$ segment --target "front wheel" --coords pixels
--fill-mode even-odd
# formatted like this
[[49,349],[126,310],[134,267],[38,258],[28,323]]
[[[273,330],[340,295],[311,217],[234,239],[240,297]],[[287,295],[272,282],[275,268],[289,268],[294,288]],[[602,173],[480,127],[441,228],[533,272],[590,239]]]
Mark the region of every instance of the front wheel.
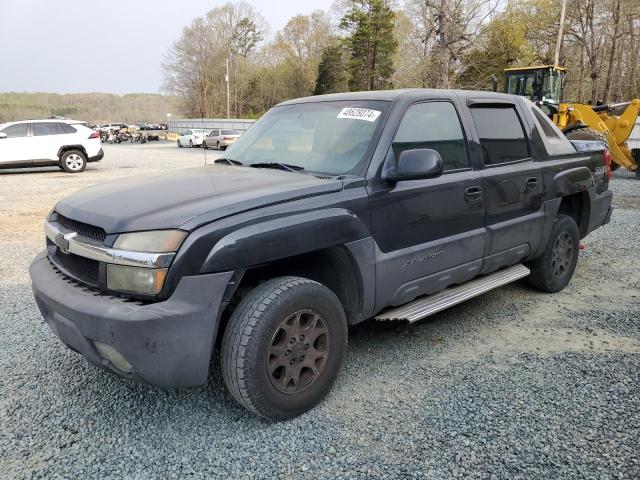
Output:
[[336,379],[345,355],[347,344],[347,323],[343,307],[334,293],[323,285],[308,279],[297,277],[280,277],[265,282],[252,290],[240,303],[233,313],[225,330],[222,344],[221,357],[223,377],[229,391],[236,401],[246,408],[263,417],[280,420],[292,418],[310,410],[326,396]]
[[538,290],[553,293],[564,289],[571,279],[577,264],[580,238],[578,228],[573,218],[563,214],[557,214],[548,243],[542,255],[528,265],[531,271],[528,281],[529,285]]
[[83,171],[86,167],[87,163],[86,159],[84,155],[81,151],[77,150],[71,150],[62,154],[60,161],[60,166],[65,172],[70,173],[78,173]]

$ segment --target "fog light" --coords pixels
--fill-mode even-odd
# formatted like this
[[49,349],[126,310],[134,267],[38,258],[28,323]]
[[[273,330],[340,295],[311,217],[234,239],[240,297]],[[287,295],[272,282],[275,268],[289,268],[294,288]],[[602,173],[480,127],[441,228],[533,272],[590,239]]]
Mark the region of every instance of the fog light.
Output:
[[97,341],[93,341],[94,345],[102,357],[108,360],[119,370],[125,373],[131,373],[133,370],[131,366],[127,361],[116,349],[109,345]]
[[112,290],[148,294],[156,294],[161,291],[166,277],[167,269],[156,269],[140,267],[135,267],[107,264],[107,287]]

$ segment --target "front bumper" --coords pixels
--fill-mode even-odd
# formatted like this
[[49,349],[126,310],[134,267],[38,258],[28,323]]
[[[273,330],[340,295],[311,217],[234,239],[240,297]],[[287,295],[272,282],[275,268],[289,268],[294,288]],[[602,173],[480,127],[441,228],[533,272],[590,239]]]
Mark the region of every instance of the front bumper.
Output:
[[[45,321],[62,342],[95,365],[124,377],[140,380],[159,387],[181,387],[207,384],[210,359],[218,328],[220,314],[223,308],[222,298],[233,272],[226,272],[182,278],[172,296],[166,301],[148,304],[141,304],[98,292],[69,280],[53,267],[43,251],[29,266],[34,296]],[[124,372],[100,354],[94,345],[94,341],[108,345],[118,351],[132,367],[132,373]]]

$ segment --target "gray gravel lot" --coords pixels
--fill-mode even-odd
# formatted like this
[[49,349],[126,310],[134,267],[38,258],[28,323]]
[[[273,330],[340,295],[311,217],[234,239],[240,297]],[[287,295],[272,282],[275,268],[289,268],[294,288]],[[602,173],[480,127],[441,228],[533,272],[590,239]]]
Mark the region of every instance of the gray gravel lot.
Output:
[[41,221],[56,200],[85,186],[120,177],[203,164],[203,150],[177,149],[171,144],[107,145],[104,161],[75,176],[53,169],[0,172],[0,371],[0,478],[465,478],[640,478],[640,270],[639,266],[640,182],[627,172],[617,172],[613,185],[617,209],[610,224],[588,236],[573,282],[560,294],[548,295],[530,291],[521,282],[504,287],[413,325],[368,321],[351,329],[349,353],[342,375],[328,398],[312,412],[285,423],[272,423],[254,417],[235,404],[224,388],[217,363],[208,387],[166,391],[122,380],[91,366],[60,343],[43,323],[32,299],[27,270],[30,261],[42,247]]

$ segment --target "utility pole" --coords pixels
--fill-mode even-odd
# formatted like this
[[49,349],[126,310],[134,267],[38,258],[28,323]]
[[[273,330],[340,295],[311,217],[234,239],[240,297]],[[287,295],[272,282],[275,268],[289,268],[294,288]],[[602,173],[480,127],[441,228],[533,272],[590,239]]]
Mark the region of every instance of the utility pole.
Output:
[[554,66],[559,66],[560,53],[563,37],[563,29],[565,17],[566,7],[566,0],[562,0],[560,22],[556,47],[555,51]]
[[227,57],[226,62],[226,72],[225,77],[226,87],[227,115],[227,119],[231,118],[230,117],[230,87],[229,83],[230,79],[229,74],[229,60]]

